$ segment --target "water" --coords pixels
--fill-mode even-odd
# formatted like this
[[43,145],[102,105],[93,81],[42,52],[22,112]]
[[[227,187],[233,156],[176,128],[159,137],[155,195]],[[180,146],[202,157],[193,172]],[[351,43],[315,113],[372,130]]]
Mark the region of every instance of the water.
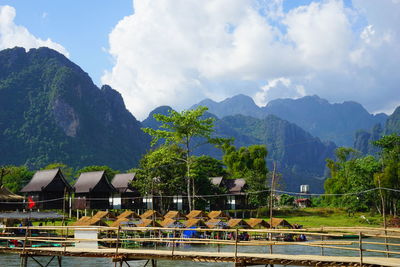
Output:
[[[114,265],[110,259],[104,258],[89,258],[67,257],[63,257],[63,267],[113,267]],[[295,245],[291,246],[273,246],[273,252],[279,254],[287,254],[320,255],[322,249],[315,247],[310,247]],[[198,266],[208,266],[206,267],[217,266],[219,267],[228,266],[232,267],[232,263],[203,263],[184,261],[158,261],[158,266],[167,267],[176,267],[183,266],[187,267]],[[15,267],[20,267],[19,255],[15,254],[0,254],[0,266]],[[238,248],[238,252],[261,253],[269,253],[269,246],[242,246]],[[357,256],[359,255],[357,251],[351,251],[324,248],[325,255],[336,256]],[[214,252],[217,251],[217,246],[186,246],[175,249],[178,250],[210,251]],[[142,267],[145,265],[146,261],[140,260],[142,261],[129,261],[129,266]],[[364,243],[363,248],[385,250],[385,246],[369,245]],[[220,252],[234,252],[234,246],[220,246]],[[378,253],[365,252],[363,256],[378,256],[382,257],[386,254]],[[50,257],[36,257],[45,266],[50,259]],[[391,246],[389,250],[400,252],[400,246]],[[364,240],[365,241],[382,242],[382,239],[377,239],[369,238]],[[47,266],[51,267],[59,267],[56,260]],[[39,266],[30,259],[28,261],[28,266]],[[171,248],[165,247],[160,248],[161,249],[171,250]],[[391,240],[389,242],[396,243],[399,241]],[[358,247],[358,244],[356,244],[350,247]],[[357,240],[344,240],[347,241],[359,241]],[[393,256],[390,257],[399,257],[399,255]]]

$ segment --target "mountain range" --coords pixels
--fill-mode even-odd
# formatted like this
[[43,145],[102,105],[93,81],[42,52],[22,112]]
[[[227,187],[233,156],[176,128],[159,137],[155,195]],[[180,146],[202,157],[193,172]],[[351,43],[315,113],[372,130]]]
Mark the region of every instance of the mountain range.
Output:
[[307,96],[296,99],[278,99],[270,101],[266,106],[261,107],[257,106],[251,97],[244,95],[237,95],[219,102],[208,99],[206,99],[193,106],[194,107],[201,105],[209,107],[209,112],[214,114],[220,118],[231,115],[241,114],[258,118],[263,118],[271,114],[296,124],[313,135],[327,141],[332,141],[339,146],[353,146],[355,134],[356,131],[361,129],[368,130],[376,124],[385,122],[388,116],[382,113],[375,115],[369,113],[361,104],[351,101],[338,104],[331,104],[328,101],[317,96]]
[[[92,165],[106,165],[117,170],[126,170],[136,166],[142,156],[150,147],[150,137],[141,130],[142,126],[156,128],[160,125],[152,116],[156,113],[166,114],[171,108],[167,106],[161,106],[152,111],[147,119],[142,122],[138,121],[126,108],[123,99],[117,91],[106,85],[98,88],[81,68],[57,52],[48,48],[33,49],[26,51],[22,47],[0,51],[0,152],[0,164],[27,165],[31,168],[38,169],[55,162],[62,162],[74,168]],[[325,173],[325,158],[331,158],[337,145],[352,145],[354,139],[356,145],[366,153],[372,151],[369,145],[371,140],[390,132],[400,132],[400,107],[389,118],[385,114],[371,115],[357,102],[345,102],[341,104],[331,104],[315,95],[296,99],[281,99],[272,101],[263,107],[258,107],[250,97],[243,95],[238,95],[220,102],[205,99],[196,105],[206,105],[209,109],[207,116],[215,117],[215,136],[234,137],[236,146],[247,146],[255,144],[266,144],[268,151],[268,164],[271,170],[272,161],[277,162],[286,190],[297,191],[300,184],[310,184],[312,192],[322,192]],[[204,146],[195,153],[199,155],[206,154],[220,158],[222,152],[211,146]]]

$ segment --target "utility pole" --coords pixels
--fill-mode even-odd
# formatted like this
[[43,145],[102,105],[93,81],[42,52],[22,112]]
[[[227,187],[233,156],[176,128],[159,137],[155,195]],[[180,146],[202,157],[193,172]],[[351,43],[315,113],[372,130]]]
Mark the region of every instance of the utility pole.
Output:
[[[273,207],[273,196],[275,184],[275,179],[276,167],[276,163],[274,160],[273,165],[273,171],[271,179],[270,196],[270,229],[272,229]],[[272,243],[270,246],[270,253],[272,254],[273,252]],[[270,241],[272,241],[272,233],[271,231],[269,238]]]

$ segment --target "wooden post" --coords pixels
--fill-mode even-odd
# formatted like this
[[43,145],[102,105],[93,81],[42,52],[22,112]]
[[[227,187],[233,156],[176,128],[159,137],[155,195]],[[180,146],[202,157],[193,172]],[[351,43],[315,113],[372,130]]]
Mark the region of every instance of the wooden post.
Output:
[[[321,242],[322,240],[321,247],[321,256],[324,256],[324,246],[323,248],[324,237],[325,236],[321,235]],[[323,234],[323,227],[321,227],[321,231]]]
[[153,267],[157,267],[157,261],[154,259],[151,260],[152,266]]
[[238,246],[238,229],[236,229],[235,244],[235,263],[237,262],[237,258]]
[[26,245],[28,240],[28,234],[29,226],[26,226],[25,232],[26,230],[25,237],[23,247],[23,254],[25,254]]
[[[379,189],[381,199],[382,207],[383,225],[385,230],[384,231],[385,235],[386,251],[388,252],[389,250],[389,246],[387,245],[388,241],[387,236],[387,231],[386,214],[385,209],[386,211],[385,204],[380,181],[380,177],[378,180],[378,183],[380,190]],[[389,257],[389,253],[387,253],[386,252],[386,257]]]
[[27,255],[22,255],[21,253],[20,258],[20,267],[27,267],[28,258]]
[[58,264],[59,267],[62,267],[62,257],[61,256],[57,256]]
[[360,266],[363,266],[363,255],[362,240],[362,232],[359,232],[359,243],[360,259]]
[[[273,171],[271,183],[270,194],[270,229],[272,229],[273,215],[273,196],[275,180],[276,164],[276,163],[274,160],[273,167]],[[271,242],[270,249],[270,254],[273,254],[273,247]],[[270,232],[269,235],[269,241],[272,241],[272,232]]]
[[[115,259],[117,259],[118,255],[119,242],[120,240],[119,241],[120,237],[120,231],[121,227],[120,225],[118,226],[117,235],[116,250],[115,255]],[[117,266],[117,261],[115,261],[115,267]]]

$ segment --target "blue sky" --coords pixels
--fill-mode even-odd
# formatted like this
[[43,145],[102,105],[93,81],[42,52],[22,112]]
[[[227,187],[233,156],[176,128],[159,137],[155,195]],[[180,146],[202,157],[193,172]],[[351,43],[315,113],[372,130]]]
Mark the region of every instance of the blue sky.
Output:
[[140,119],[145,118],[150,111],[159,105],[169,105],[179,110],[187,108],[205,98],[210,98],[219,101],[240,93],[251,96],[260,107],[277,98],[294,98],[316,94],[333,102],[352,100],[362,103],[370,112],[382,112],[391,113],[400,103],[400,0],[230,0],[114,0],[56,0],[0,0],[0,49],[17,46],[28,48],[48,46],[66,55],[88,73],[98,86],[107,83],[121,93],[129,110]]
[[108,44],[108,35],[119,21],[124,17],[133,13],[133,8],[132,1],[128,0],[117,0],[113,1],[105,0],[70,0],[66,1],[42,0],[29,1],[23,0],[0,0],[0,5],[9,5],[14,7],[16,11],[15,23],[24,26],[34,35],[40,38],[45,39],[49,38],[65,47],[69,52],[71,60],[80,65],[82,69],[89,73],[96,84],[101,85],[100,79],[105,69],[112,68],[112,58],[106,51]]

